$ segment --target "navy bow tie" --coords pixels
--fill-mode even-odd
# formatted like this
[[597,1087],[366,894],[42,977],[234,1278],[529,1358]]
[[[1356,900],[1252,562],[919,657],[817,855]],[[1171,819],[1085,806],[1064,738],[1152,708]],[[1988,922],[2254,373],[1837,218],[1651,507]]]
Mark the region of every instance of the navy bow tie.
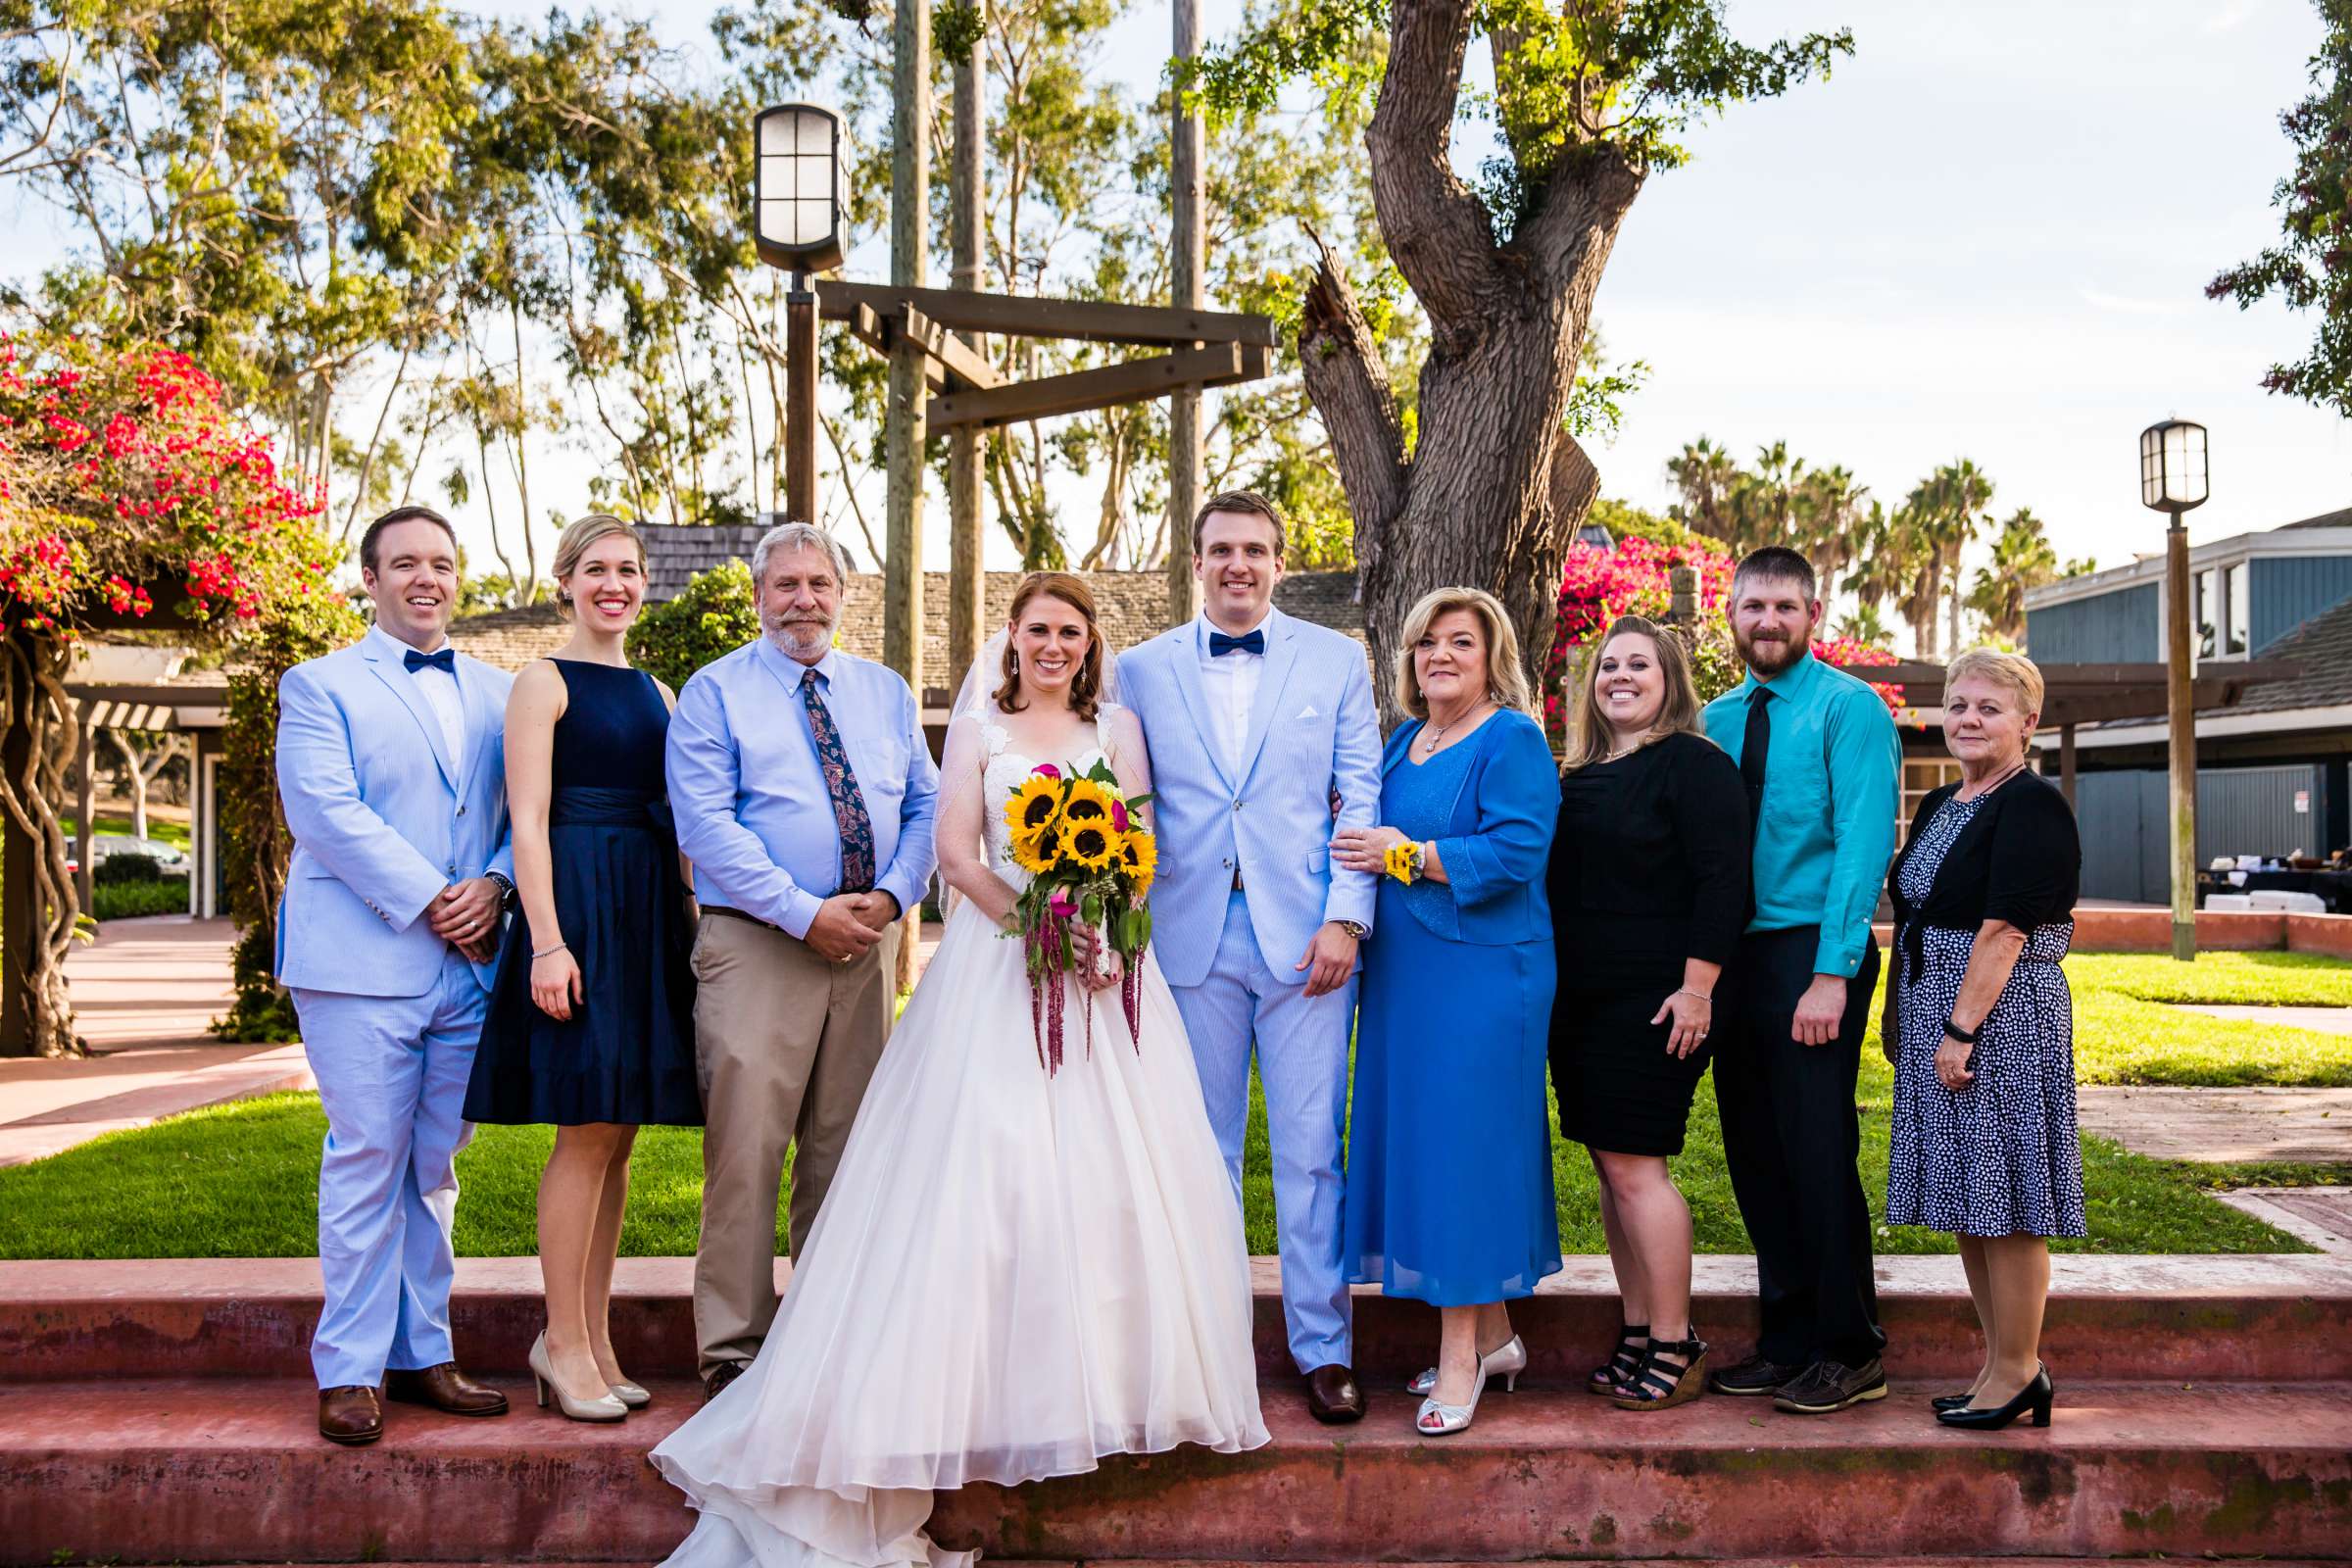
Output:
[[1209,641],[1211,657],[1220,657],[1236,651],[1263,656],[1265,649],[1264,635],[1261,627],[1237,638],[1212,630]]
[[430,656],[410,648],[404,655],[404,667],[412,672],[430,666],[435,667],[454,676],[455,657],[454,649],[446,647]]

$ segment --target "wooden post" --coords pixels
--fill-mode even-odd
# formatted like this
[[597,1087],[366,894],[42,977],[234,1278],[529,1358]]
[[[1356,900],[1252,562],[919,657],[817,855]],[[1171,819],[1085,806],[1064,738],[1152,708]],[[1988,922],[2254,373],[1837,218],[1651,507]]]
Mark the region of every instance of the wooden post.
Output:
[[[978,655],[982,643],[985,591],[984,432],[977,426],[957,426],[953,433],[949,463],[949,496],[951,519],[951,585],[948,612],[949,676],[958,680]],[[955,67],[954,158],[951,190],[952,284],[957,290],[978,293],[984,285],[982,228],[985,194],[985,73],[978,40]],[[964,332],[959,339],[976,354],[985,348],[982,333]]]
[[78,705],[76,749],[77,790],[75,892],[78,911],[87,914],[93,909],[95,808],[94,769],[94,728],[89,710],[90,706],[86,701]]
[[[1200,503],[1201,431],[1200,388],[1186,385],[1173,392],[1170,403],[1167,595],[1170,625],[1190,620],[1199,611],[1198,585],[1192,570],[1192,522]],[[1174,105],[1171,130],[1172,270],[1172,307],[1197,310],[1203,304],[1202,128],[1200,116],[1187,112],[1180,98]],[[1198,55],[1200,36],[1198,0],[1171,0],[1173,57],[1187,60]]]
[[2060,776],[2062,793],[2071,811],[2077,806],[2077,726],[2070,722],[2061,726],[2060,761]]
[[2195,833],[2196,749],[2194,720],[2188,546],[2180,512],[2175,512],[2167,534],[2167,646],[2169,698],[2169,760],[2173,954],[2177,960],[2191,961],[2195,956]]
[[819,525],[821,515],[818,497],[819,371],[819,316],[817,300],[808,274],[795,274],[786,301],[785,509],[788,519]]
[[[920,706],[925,688],[922,538],[922,470],[926,438],[927,357],[921,345],[902,333],[891,352],[886,417],[886,520],[884,662],[908,682]],[[920,288],[927,282],[927,247],[932,8],[929,0],[897,0],[893,44],[895,85],[891,207],[891,283],[898,288]],[[902,994],[911,988],[920,930],[920,909],[907,911],[899,955],[897,988]]]

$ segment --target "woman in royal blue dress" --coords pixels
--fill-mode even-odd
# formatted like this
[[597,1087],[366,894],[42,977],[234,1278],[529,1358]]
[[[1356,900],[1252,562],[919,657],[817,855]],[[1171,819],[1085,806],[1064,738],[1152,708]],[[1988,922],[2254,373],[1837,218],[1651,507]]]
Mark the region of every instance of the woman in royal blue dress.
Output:
[[1546,1045],[1556,967],[1544,876],[1560,798],[1551,753],[1534,717],[1514,633],[1500,603],[1482,590],[1436,590],[1412,608],[1401,636],[1395,696],[1410,715],[1387,745],[1379,827],[1340,832],[1332,846],[1335,863],[1383,874],[1373,934],[1364,950],[1345,1212],[1350,1278],[1440,1308],[1439,1364],[1409,1386],[1424,1396],[1415,1427],[1431,1437],[1465,1430],[1491,1376],[1514,1385],[1528,1354],[1510,1326],[1507,1305],[1561,1267],[1545,1097]]
[[619,518],[592,514],[564,531],[554,563],[558,608],[575,629],[558,654],[527,666],[515,680],[506,718],[508,789],[519,913],[508,929],[464,1109],[471,1122],[557,1126],[555,1146],[538,1189],[538,1234],[548,1326],[529,1353],[542,1406],[553,1396],[567,1417],[615,1421],[650,1396],[619,1368],[609,1338],[609,1301],[636,1130],[644,1124],[700,1125],[704,1119],[694,1051],[688,899],[667,810],[662,760],[672,696],[659,680],[628,665],[623,641],[644,604],[644,551],[639,535]]

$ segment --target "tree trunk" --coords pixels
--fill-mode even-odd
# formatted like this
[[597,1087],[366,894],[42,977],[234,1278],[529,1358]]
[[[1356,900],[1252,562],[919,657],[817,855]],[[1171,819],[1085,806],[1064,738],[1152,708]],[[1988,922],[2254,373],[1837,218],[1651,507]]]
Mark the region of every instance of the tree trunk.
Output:
[[[1372,334],[1341,268],[1327,247],[1303,304],[1298,349],[1305,385],[1327,428],[1353,517],[1360,594],[1377,667],[1394,659],[1405,614],[1419,598],[1441,585],[1484,587],[1504,604],[1532,682],[1539,678],[1550,646],[1564,547],[1598,490],[1597,470],[1563,426],[1595,291],[1622,221],[1644,176],[1607,145],[1573,146],[1564,153],[1508,242],[1497,244],[1487,209],[1453,172],[1448,148],[1472,9],[1469,0],[1396,0],[1392,13],[1390,63],[1366,139],[1377,218],[1392,256],[1431,321],[1432,345],[1420,378],[1417,446],[1404,452],[1400,416]],[[1391,722],[1386,680],[1375,682]]]
[[0,808],[5,810],[14,846],[27,851],[23,867],[8,865],[7,890],[25,906],[7,910],[0,923],[7,944],[5,979],[16,988],[6,1009],[13,1025],[21,1018],[22,1036],[0,1043],[0,1049],[55,1058],[82,1054],[62,962],[77,929],[79,912],[56,803],[65,799],[65,777],[75,747],[75,730],[65,720],[70,706],[63,684],[71,654],[57,640],[22,630],[9,635],[0,656],[0,717],[6,724],[0,753]]

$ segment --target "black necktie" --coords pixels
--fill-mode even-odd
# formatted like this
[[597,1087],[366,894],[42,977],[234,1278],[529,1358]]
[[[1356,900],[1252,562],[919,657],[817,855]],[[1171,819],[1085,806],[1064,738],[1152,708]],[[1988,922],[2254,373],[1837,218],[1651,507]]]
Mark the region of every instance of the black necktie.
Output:
[[404,667],[412,672],[430,666],[454,675],[455,649],[445,647],[439,651],[429,655],[411,649],[404,654]]
[[1210,651],[1213,658],[1237,651],[1263,656],[1265,644],[1262,627],[1236,638],[1214,630],[1210,635]]
[[1750,695],[1740,767],[1746,790],[1752,833],[1758,821],[1764,795],[1771,727],[1767,706],[1773,695],[1768,688],[1758,685]]

